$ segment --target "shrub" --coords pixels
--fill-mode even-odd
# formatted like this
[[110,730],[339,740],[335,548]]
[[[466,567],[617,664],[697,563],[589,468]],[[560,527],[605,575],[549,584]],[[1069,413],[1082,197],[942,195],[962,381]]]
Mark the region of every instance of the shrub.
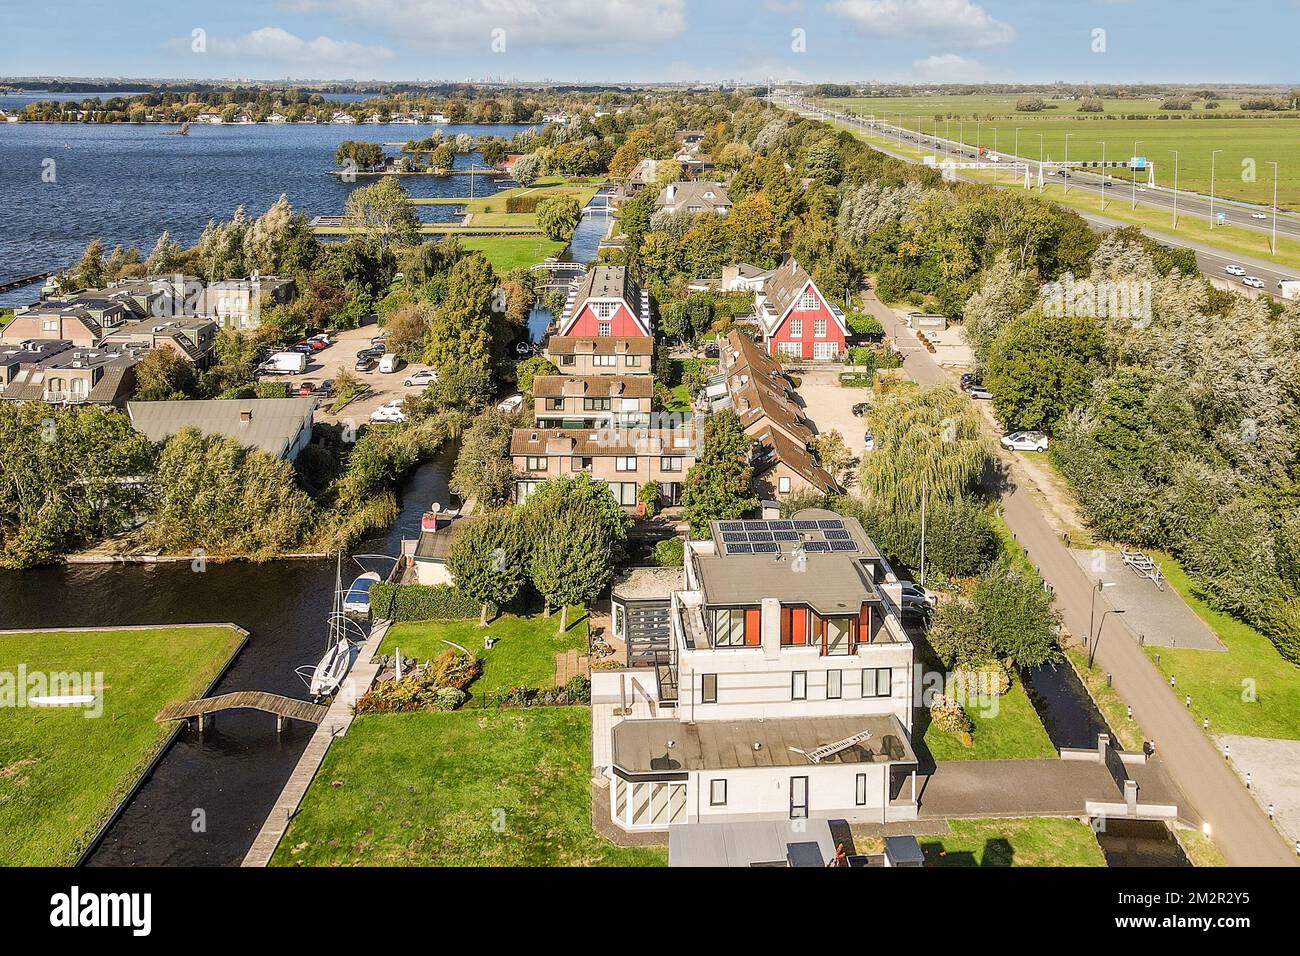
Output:
[[684,562],[684,543],[682,539],[674,537],[659,541],[654,545],[653,558],[655,564],[662,567],[681,567]]
[[969,700],[974,697],[1003,696],[1009,691],[1011,684],[1010,673],[1000,660],[987,660],[982,662],[965,664],[955,669],[950,676],[964,699]]
[[931,724],[940,730],[960,739],[964,747],[973,747],[973,723],[958,702],[944,695],[936,695],[930,707]]
[[399,680],[389,680],[378,684],[361,697],[354,706],[355,714],[407,712],[431,710],[453,710],[462,705],[469,696],[461,689],[438,685],[433,668]]
[[589,703],[591,695],[591,683],[588,677],[581,675],[575,675],[568,680],[562,690],[571,703]]
[[259,381],[253,385],[255,397],[261,399],[276,399],[289,397],[289,388],[288,383],[276,381]]
[[432,664],[429,670],[435,684],[440,687],[451,687],[462,691],[466,690],[481,674],[482,664],[475,655],[466,655],[452,648],[447,648]]
[[472,598],[449,585],[395,585],[381,582],[370,590],[372,610],[376,618],[388,618],[395,621],[454,620],[478,618],[480,607]]
[[659,482],[652,480],[642,485],[638,493],[638,500],[644,507],[646,517],[653,517],[657,512],[660,500],[661,490]]

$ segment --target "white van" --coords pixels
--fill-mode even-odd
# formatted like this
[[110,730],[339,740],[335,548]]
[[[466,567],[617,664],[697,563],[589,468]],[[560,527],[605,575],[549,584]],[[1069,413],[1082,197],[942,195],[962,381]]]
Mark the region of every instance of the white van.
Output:
[[387,353],[382,356],[377,370],[381,373],[389,374],[398,371],[402,361],[396,353]]
[[280,352],[272,355],[262,364],[261,371],[266,374],[273,374],[296,375],[305,372],[308,362],[307,356],[300,352]]

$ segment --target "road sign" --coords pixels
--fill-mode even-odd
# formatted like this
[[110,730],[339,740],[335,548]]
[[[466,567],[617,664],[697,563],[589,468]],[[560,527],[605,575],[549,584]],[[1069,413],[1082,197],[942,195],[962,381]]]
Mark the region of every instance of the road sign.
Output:
[[1129,164],[1130,168],[1140,170],[1147,168],[1147,161],[1146,157],[1140,156],[1135,156],[1130,159]]

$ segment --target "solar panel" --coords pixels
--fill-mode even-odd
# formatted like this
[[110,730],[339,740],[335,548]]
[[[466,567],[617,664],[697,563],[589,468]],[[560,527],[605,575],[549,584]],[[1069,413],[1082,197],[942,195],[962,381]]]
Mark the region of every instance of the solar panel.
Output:
[[780,549],[777,544],[770,542],[757,542],[752,545],[753,553],[757,554],[772,553],[779,553]]
[[806,553],[824,552],[828,552],[832,549],[830,543],[819,541],[811,541],[804,544],[804,548]]
[[794,521],[795,528],[799,530],[818,530],[819,526],[818,521],[802,519]]
[[844,527],[842,519],[820,519],[815,523],[819,529],[841,529]]
[[719,528],[724,532],[735,532],[744,530],[744,521],[723,521],[719,523]]
[[773,532],[773,536],[776,541],[798,541],[799,537],[798,532],[791,530],[779,530]]
[[851,540],[851,534],[849,531],[842,529],[837,530],[833,529],[827,529],[824,533],[824,537],[828,540]]
[[852,541],[837,541],[829,542],[830,550],[837,552],[854,552],[858,551],[857,545]]
[[722,537],[723,541],[728,544],[735,543],[747,543],[748,537],[746,533],[742,531],[740,532],[723,532]]
[[728,554],[748,554],[753,553],[752,545],[746,544],[732,544],[727,546],[727,550]]
[[768,524],[766,521],[758,520],[748,520],[742,523],[747,531],[764,531],[768,529]]
[[748,537],[751,542],[769,542],[775,540],[771,531],[764,530],[762,531],[752,531],[748,532]]
[[790,531],[794,530],[794,523],[789,520],[776,520],[769,522],[770,529],[774,531]]

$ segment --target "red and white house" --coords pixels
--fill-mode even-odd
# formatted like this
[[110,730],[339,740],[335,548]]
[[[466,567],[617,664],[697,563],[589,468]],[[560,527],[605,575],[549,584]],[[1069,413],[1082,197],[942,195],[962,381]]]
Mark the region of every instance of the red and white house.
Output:
[[845,352],[848,331],[843,312],[823,295],[806,271],[791,257],[774,271],[755,296],[755,312],[762,326],[765,344],[769,353],[811,360],[832,361]]
[[649,295],[628,277],[626,268],[618,266],[596,266],[589,271],[570,293],[557,332],[560,337],[618,338],[653,337]]

